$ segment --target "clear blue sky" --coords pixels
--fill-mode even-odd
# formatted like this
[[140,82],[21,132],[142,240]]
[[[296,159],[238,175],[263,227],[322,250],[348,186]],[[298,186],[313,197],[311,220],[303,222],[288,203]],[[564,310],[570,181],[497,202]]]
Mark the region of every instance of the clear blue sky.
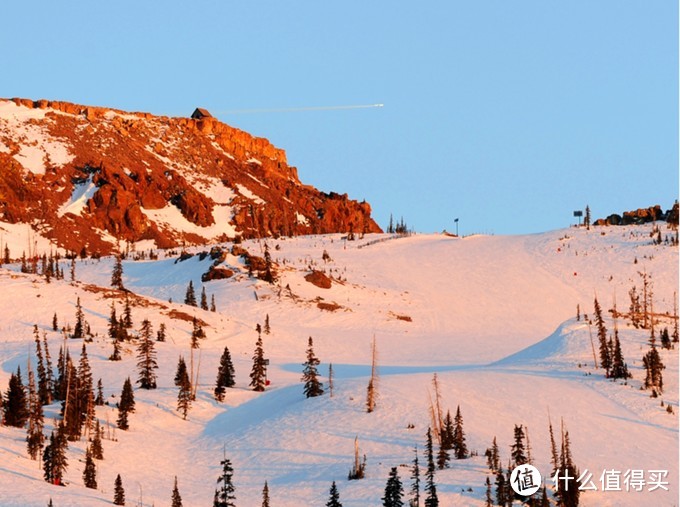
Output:
[[0,96],[54,99],[169,115],[189,115],[197,105],[216,112],[242,109],[385,103],[382,109],[259,114],[217,115],[225,122],[271,140],[285,150],[303,182],[371,202],[377,221],[385,227],[391,213],[423,232],[454,229],[453,219],[459,216],[461,232],[514,233],[544,231],[572,223],[572,211],[589,204],[595,217],[654,204],[669,207],[678,196],[678,3],[670,0],[575,0],[556,2],[541,0],[483,0],[420,2],[380,1],[193,1],[28,1],[3,4],[0,44],[3,49]]

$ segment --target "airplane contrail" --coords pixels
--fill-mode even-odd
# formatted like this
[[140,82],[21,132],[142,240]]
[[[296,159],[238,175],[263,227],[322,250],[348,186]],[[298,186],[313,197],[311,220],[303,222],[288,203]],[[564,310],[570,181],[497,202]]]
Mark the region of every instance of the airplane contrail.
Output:
[[349,105],[327,106],[297,107],[284,108],[254,109],[247,109],[223,111],[215,113],[219,115],[242,114],[271,113],[289,112],[310,111],[342,110],[375,108],[381,108],[385,105],[379,102],[378,104],[360,105]]

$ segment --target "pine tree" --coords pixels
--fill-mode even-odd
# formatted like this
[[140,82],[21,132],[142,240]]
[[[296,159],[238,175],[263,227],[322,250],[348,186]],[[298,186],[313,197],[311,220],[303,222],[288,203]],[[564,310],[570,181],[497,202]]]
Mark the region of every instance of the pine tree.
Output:
[[527,458],[525,452],[525,448],[524,439],[525,437],[522,425],[514,425],[514,442],[511,448],[511,454],[512,464],[516,467],[523,464],[527,463]]
[[206,311],[208,310],[207,295],[206,296],[205,286],[203,286],[202,289],[200,303],[201,310],[202,309]]
[[329,363],[328,372],[328,382],[329,394],[331,398],[333,397],[334,381],[334,375],[332,363]]
[[384,496],[382,498],[384,507],[403,507],[403,487],[397,472],[397,467],[392,467],[386,484]]
[[114,497],[113,501],[114,505],[118,505],[120,506],[125,505],[125,494],[120,474],[117,474],[114,484]]
[[584,225],[586,226],[587,230],[590,230],[591,220],[591,214],[589,206],[587,205],[585,209]]
[[191,349],[198,349],[200,345],[199,340],[205,339],[206,335],[202,327],[200,322],[194,317],[192,322],[193,324],[193,328],[191,338]]
[[265,481],[262,493],[262,503],[261,507],[270,507],[269,490],[268,484],[267,481]]
[[340,498],[335,481],[333,481],[330,489],[328,502],[326,503],[326,507],[342,507],[342,503],[340,502]]
[[77,339],[83,338],[84,334],[84,314],[81,305],[79,296],[76,303],[76,324],[75,322],[72,338]]
[[177,410],[182,413],[183,419],[186,419],[193,399],[192,390],[192,385],[187,371],[185,366],[184,370],[178,371],[179,378],[176,382],[179,388],[177,406]]
[[37,367],[37,372],[38,384],[37,389],[39,401],[42,405],[46,405],[50,404],[52,400],[51,383],[51,379],[48,373],[43,354],[37,324],[34,327],[34,336],[36,345]]
[[25,390],[22,379],[20,367],[17,367],[16,374],[11,374],[8,387],[3,405],[5,425],[14,427],[23,428],[29,418],[29,414]]
[[171,506],[172,507],[183,507],[182,500],[178,489],[178,485],[177,476],[175,476],[174,479],[174,484],[172,493]]
[[125,381],[118,406],[119,412],[117,423],[118,428],[122,430],[126,430],[129,428],[128,415],[130,412],[134,412],[135,403],[134,400],[134,396],[131,382],[129,376]]
[[499,451],[496,437],[494,436],[492,447],[488,449],[485,454],[487,458],[487,465],[491,473],[496,473],[498,470],[500,462],[499,457]]
[[59,352],[59,356],[57,364],[57,377],[54,383],[54,391],[53,396],[54,400],[64,400],[66,395],[67,380],[66,373],[66,366],[69,361],[70,363],[70,355],[69,350],[62,347]]
[[85,487],[92,489],[97,489],[96,472],[96,466],[92,454],[91,449],[88,447],[86,450],[86,457],[84,470],[83,475],[83,479]]
[[410,505],[413,507],[420,507],[420,470],[418,456],[418,450],[416,445],[414,451],[414,460],[412,461],[411,476],[412,483],[411,488],[411,496]]
[[265,273],[262,279],[267,282],[271,284],[275,283],[275,277],[273,273],[272,261],[268,246],[265,242],[264,258],[265,260]]
[[270,319],[268,314],[266,314],[263,332],[265,333],[263,334],[269,335],[271,332]]
[[100,378],[97,383],[97,393],[94,401],[96,406],[103,406],[104,404],[103,386],[102,379]]
[[441,431],[440,442],[440,446],[447,450],[447,451],[453,449],[454,445],[454,424],[449,411],[447,411],[442,427]]
[[211,296],[210,311],[212,312],[216,312],[216,308],[215,297],[213,293]]
[[496,488],[496,503],[500,506],[504,506],[508,503],[507,492],[507,487],[506,483],[505,474],[503,470],[503,467],[499,465],[498,470],[496,474],[495,484]]
[[108,359],[111,361],[120,361],[122,357],[121,358],[121,353],[120,344],[118,340],[114,340],[113,343],[113,350],[111,354]]
[[108,334],[110,338],[113,342],[120,340],[119,320],[118,319],[114,302],[111,305],[111,310],[109,319],[109,323]]
[[58,329],[58,321],[56,312],[54,312],[52,322],[52,327],[53,331],[57,331]]
[[114,267],[112,272],[111,281],[111,286],[116,289],[120,290],[124,290],[123,279],[122,280],[123,273],[123,269],[121,256],[117,255],[115,259]]
[[319,381],[317,367],[320,363],[319,359],[315,356],[313,349],[313,340],[311,336],[308,339],[308,345],[306,361],[303,365],[304,366],[302,379],[301,380],[305,382],[304,389],[304,393],[307,398],[320,396],[324,393],[323,384]]
[[60,485],[64,474],[67,468],[68,464],[66,456],[66,452],[68,445],[63,426],[61,423],[57,429],[57,433],[52,432],[50,438],[50,442],[45,448],[43,454],[43,462],[44,478],[48,482],[55,485]]
[[79,375],[69,355],[67,359],[65,367],[65,398],[61,405],[61,410],[63,417],[63,425],[67,439],[74,442],[80,439],[83,422],[83,411]]
[[259,333],[253,357],[253,366],[250,375],[251,381],[249,385],[256,391],[260,392],[265,390],[266,380],[266,367],[264,357],[263,345],[261,336]]
[[166,340],[167,335],[166,331],[166,327],[165,323],[161,323],[158,330],[156,340],[159,342],[165,342]]
[[443,469],[448,468],[450,457],[449,453],[445,446],[440,445],[439,451],[437,457],[437,466],[440,470]]
[[672,348],[671,341],[669,333],[668,328],[664,328],[661,332],[660,335],[661,348],[666,349],[670,350]]
[[179,356],[178,363],[175,374],[174,381],[175,386],[180,386],[185,375],[188,377],[187,367],[184,358],[181,356]]
[[133,323],[131,315],[131,308],[130,301],[127,291],[125,297],[125,301],[122,319],[122,326],[119,325],[119,329],[121,333],[121,337],[119,339],[127,340],[128,338],[126,330],[133,328]]
[[154,343],[152,339],[152,328],[149,319],[144,319],[140,332],[140,341],[138,347],[138,361],[137,365],[139,369],[139,376],[137,381],[142,389],[156,389],[157,385],[157,377],[155,371],[158,367]]
[[596,297],[594,300],[594,309],[596,320],[597,329],[599,344],[600,363],[605,372],[605,376],[609,378],[611,365],[611,359],[608,346],[607,345],[607,331],[604,322],[600,305]]
[[80,415],[81,421],[87,428],[91,428],[94,421],[95,413],[95,402],[93,380],[85,343],[83,343],[81,353],[78,370],[78,391]]
[[433,455],[433,450],[432,431],[428,426],[426,449],[427,465],[427,470],[425,476],[425,491],[427,495],[424,502],[425,507],[438,507],[439,503],[436,489],[435,478],[435,467]]
[[190,279],[189,284],[188,284],[184,301],[185,304],[196,307],[197,305],[194,287],[192,282]]
[[562,432],[560,463],[556,482],[556,490],[555,494],[558,500],[558,504],[567,507],[576,507],[579,503],[580,490],[576,480],[581,474],[574,464],[571,454],[569,436],[568,432],[563,427]]
[[220,463],[222,467],[222,473],[217,480],[217,484],[221,486],[215,491],[215,495],[213,507],[235,507],[235,490],[232,482],[233,476],[233,468],[231,462],[228,458],[225,457]]
[[29,381],[28,398],[29,416],[28,420],[27,445],[27,451],[32,460],[36,460],[43,446],[44,440],[43,430],[44,422],[44,416],[41,402],[38,393],[36,389],[34,375],[29,365],[28,377]]
[[222,402],[224,399],[226,388],[234,387],[235,383],[235,372],[230,353],[228,348],[226,345],[221,357],[219,366],[214,394],[217,401]]
[[463,429],[463,421],[460,409],[458,405],[454,422],[453,441],[453,445],[452,445],[454,453],[456,459],[465,459],[469,456]]
[[90,449],[93,458],[99,460],[103,460],[102,429],[100,425],[99,420],[96,420],[93,435],[90,444]]
[[618,329],[615,327],[613,343],[612,363],[611,367],[610,378],[615,379],[626,379],[631,376],[628,370],[622,354],[621,346],[619,338]]
[[655,396],[659,394],[663,391],[663,384],[662,371],[665,367],[662,362],[660,356],[656,347],[652,344],[648,353],[643,358],[643,365],[646,371],[644,385],[645,389],[652,389],[652,396]]

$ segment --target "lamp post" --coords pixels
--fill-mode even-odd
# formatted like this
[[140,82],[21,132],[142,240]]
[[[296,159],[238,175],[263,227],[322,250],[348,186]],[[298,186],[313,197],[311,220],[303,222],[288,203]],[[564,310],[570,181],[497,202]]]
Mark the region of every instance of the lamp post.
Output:
[[454,222],[456,226],[456,236],[458,236],[458,228],[459,218],[455,218],[454,221]]

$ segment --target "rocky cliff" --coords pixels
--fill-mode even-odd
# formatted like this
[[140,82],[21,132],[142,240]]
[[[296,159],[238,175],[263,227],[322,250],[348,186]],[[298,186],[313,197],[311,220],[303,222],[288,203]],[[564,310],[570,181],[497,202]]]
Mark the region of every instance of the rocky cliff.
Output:
[[160,248],[189,243],[202,244],[231,238],[342,232],[378,232],[381,228],[372,220],[370,204],[350,200],[346,194],[324,193],[299,182],[296,169],[287,164],[285,152],[268,142],[208,117],[198,119],[166,117],[47,100],[0,99],[0,222],[30,224],[37,231],[68,250],[109,253],[117,242],[154,241]]

